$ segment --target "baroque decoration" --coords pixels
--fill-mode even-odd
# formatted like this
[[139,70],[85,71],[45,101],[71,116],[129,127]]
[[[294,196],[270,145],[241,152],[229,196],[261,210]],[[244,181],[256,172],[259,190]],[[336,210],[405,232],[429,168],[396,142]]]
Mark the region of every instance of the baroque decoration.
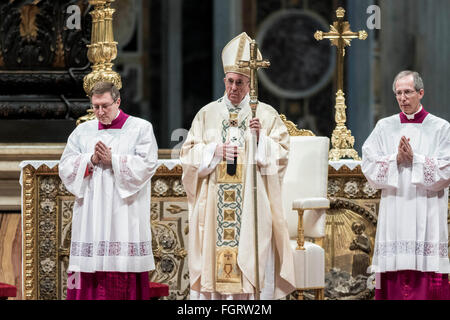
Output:
[[[37,299],[48,300],[65,299],[67,287],[67,270],[70,253],[71,225],[74,197],[66,190],[59,177],[57,166],[51,169],[44,165],[36,169],[29,165],[23,169],[23,241],[24,245],[23,262],[24,299],[31,300]],[[177,166],[171,170],[161,164],[152,180],[152,203],[150,216],[152,229],[152,247],[155,259],[155,270],[150,272],[150,281],[169,284],[169,295],[166,299],[189,299],[189,278],[186,252],[188,228],[186,195],[181,183],[181,167]],[[165,185],[164,195],[155,193],[156,180]]]
[[[0,67],[5,67],[9,69],[32,70],[70,67],[75,68],[84,67],[87,63],[85,45],[89,38],[88,34],[89,28],[67,28],[67,20],[69,16],[66,8],[71,5],[78,5],[81,12],[85,12],[87,6],[85,1],[70,0],[64,1],[38,0],[40,1],[25,1],[29,3],[24,5],[24,1],[8,1],[0,6],[0,26],[1,36],[0,40],[2,59],[0,63]],[[80,19],[85,20],[88,19],[84,14]],[[90,25],[81,21],[83,26]]]
[[358,200],[330,197],[330,208],[327,212],[326,223],[326,235],[324,243],[325,254],[326,284],[325,293],[326,299],[335,300],[364,300],[373,299],[374,295],[374,287],[367,285],[371,282],[374,275],[367,273],[373,252],[375,237],[377,219],[376,212],[377,205],[373,206],[367,206],[364,200]]
[[[28,1],[1,1],[0,6],[0,71],[0,118],[15,119],[56,119],[77,118],[84,113],[88,106],[87,99],[83,98],[82,84],[83,78],[87,73],[87,68],[89,64],[86,45],[90,40],[91,27],[88,2],[83,0],[54,1],[50,0]],[[79,20],[81,27],[70,27],[71,13],[67,10],[69,6],[77,6],[80,10]],[[21,97],[25,93],[34,97]]]

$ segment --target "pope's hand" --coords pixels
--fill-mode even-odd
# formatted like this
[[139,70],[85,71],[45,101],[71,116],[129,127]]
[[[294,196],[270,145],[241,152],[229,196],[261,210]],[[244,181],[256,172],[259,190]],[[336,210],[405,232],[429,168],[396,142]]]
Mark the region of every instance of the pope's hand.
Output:
[[259,141],[259,137],[261,126],[261,124],[258,118],[254,118],[250,120],[250,124],[249,125],[251,130],[256,132],[257,137],[257,141]]
[[221,144],[216,147],[215,153],[214,155],[221,158],[222,160],[226,160],[233,161],[235,157],[239,156],[238,155],[237,146],[232,145],[231,146],[229,142],[224,143],[226,144]]

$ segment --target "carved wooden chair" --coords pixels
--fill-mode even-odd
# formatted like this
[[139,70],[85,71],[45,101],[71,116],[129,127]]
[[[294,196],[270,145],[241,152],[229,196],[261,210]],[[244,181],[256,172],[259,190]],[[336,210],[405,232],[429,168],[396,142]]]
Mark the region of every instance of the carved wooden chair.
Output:
[[[324,299],[325,275],[325,250],[319,245],[325,237],[325,223],[326,217],[325,210],[329,208],[329,201],[327,197],[328,165],[329,138],[316,136],[311,131],[297,129],[295,125],[282,115],[281,117],[288,129],[290,136],[290,148],[289,161],[283,184],[283,202],[285,213],[285,217],[288,223],[291,245],[294,255],[296,287],[298,291],[298,300],[303,300],[303,291],[308,290],[314,290],[316,299]],[[314,238],[314,242],[305,241],[305,237]]]

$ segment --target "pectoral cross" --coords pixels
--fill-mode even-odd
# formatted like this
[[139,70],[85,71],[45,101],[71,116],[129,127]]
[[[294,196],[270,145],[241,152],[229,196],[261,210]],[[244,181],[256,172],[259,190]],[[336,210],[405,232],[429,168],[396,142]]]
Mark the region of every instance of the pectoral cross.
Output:
[[344,21],[345,10],[340,6],[336,11],[337,20],[330,26],[330,32],[317,31],[314,35],[315,39],[319,41],[325,39],[329,39],[332,45],[337,46],[337,80],[336,107],[335,120],[337,125],[333,132],[331,141],[333,147],[329,153],[329,160],[337,161],[343,158],[349,157],[355,160],[361,160],[357,152],[353,149],[354,143],[354,138],[351,134],[351,131],[346,128],[346,108],[344,94],[344,66],[345,48],[351,45],[352,39],[356,39],[365,40],[368,35],[366,31],[352,32],[348,21]]
[[238,64],[239,68],[244,68],[246,67],[250,68],[250,104],[252,111],[252,115],[254,119],[256,112],[256,107],[258,103],[258,89],[257,70],[260,68],[267,68],[270,66],[270,62],[267,60],[258,60],[258,47],[254,39],[250,44],[250,57],[249,61],[240,60]]

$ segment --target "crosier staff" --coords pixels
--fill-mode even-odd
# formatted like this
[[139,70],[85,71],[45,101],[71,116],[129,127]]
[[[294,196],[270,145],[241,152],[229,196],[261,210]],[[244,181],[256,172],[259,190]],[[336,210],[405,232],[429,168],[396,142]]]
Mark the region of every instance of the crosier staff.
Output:
[[[250,105],[252,112],[252,117],[255,118],[258,101],[258,93],[257,70],[260,68],[268,68],[271,63],[267,60],[258,60],[258,48],[254,39],[250,44],[250,57],[249,61],[240,60],[238,64],[239,68],[243,68],[247,67],[250,68]],[[257,187],[256,164],[257,162],[253,161],[253,186],[254,218],[254,234],[255,256],[255,296],[256,300],[260,300],[259,264],[258,235],[258,225],[257,202]],[[255,159],[256,148],[257,144],[257,137],[255,132],[252,136],[253,150],[253,159]]]

